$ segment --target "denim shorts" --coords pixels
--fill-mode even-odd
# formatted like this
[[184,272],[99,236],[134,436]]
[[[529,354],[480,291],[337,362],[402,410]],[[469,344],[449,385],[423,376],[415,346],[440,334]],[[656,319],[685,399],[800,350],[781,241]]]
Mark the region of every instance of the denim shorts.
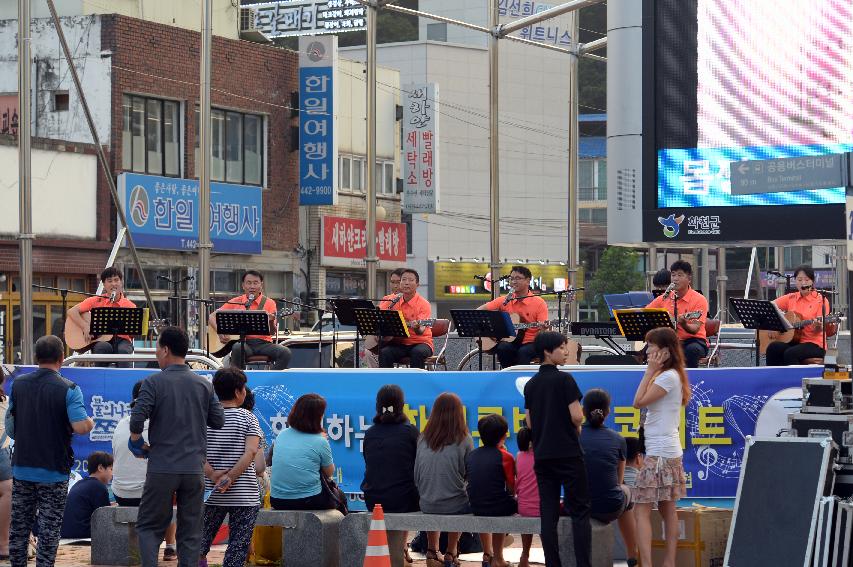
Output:
[[10,480],[13,476],[12,472],[11,455],[11,448],[0,448],[0,481]]

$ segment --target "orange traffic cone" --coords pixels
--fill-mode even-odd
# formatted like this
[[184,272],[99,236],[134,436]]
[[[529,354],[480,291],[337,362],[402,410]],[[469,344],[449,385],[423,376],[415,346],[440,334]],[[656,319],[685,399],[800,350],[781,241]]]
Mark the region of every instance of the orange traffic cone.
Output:
[[391,563],[389,551],[387,534],[385,526],[384,515],[382,508],[380,504],[375,504],[368,537],[366,551],[363,567],[391,567]]

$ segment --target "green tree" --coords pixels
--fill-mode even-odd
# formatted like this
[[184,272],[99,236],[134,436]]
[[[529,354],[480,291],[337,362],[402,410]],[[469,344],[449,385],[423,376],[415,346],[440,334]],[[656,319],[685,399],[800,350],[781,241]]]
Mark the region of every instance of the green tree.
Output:
[[638,256],[636,252],[628,248],[616,247],[608,247],[602,254],[598,268],[589,285],[590,291],[595,298],[595,304],[598,310],[599,320],[607,320],[609,317],[603,294],[622,293],[644,289],[644,275],[638,268]]

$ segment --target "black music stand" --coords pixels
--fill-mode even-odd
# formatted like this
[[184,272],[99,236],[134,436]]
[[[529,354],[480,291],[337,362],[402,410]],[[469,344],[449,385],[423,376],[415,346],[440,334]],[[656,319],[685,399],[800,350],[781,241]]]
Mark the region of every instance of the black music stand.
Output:
[[147,334],[148,320],[148,308],[108,307],[99,307],[91,310],[90,329],[90,335],[96,336],[112,334],[111,342],[115,354],[118,335],[120,334],[133,336]]
[[364,336],[369,335],[374,335],[378,337],[380,351],[384,337],[399,338],[406,338],[410,336],[409,330],[401,311],[393,310],[382,310],[374,308],[355,308],[353,311],[356,321],[357,332]]
[[221,335],[239,335],[239,341],[243,358],[244,367],[247,359],[245,345],[245,339],[247,335],[270,335],[270,326],[269,313],[263,310],[247,310],[226,309],[215,312],[215,317],[217,333]]
[[[335,352],[335,337],[337,330],[334,324],[334,318],[337,317],[338,322],[342,325],[347,325],[356,326],[356,336],[354,348],[353,367],[358,369],[359,363],[359,337],[361,334],[359,331],[355,310],[360,309],[375,310],[375,305],[370,301],[365,299],[337,298],[329,301],[332,305],[333,323],[333,352]],[[331,364],[334,365],[334,355]]]
[[[470,337],[480,339],[484,337],[491,337],[498,340],[517,335],[513,322],[508,313],[502,311],[459,309],[451,309],[450,314],[459,337]],[[479,369],[482,370],[482,357],[483,353],[482,342],[478,340],[479,346]]]
[[736,316],[741,322],[745,328],[756,330],[755,348],[756,352],[756,366],[760,366],[760,353],[759,330],[782,332],[789,330],[790,325],[780,313],[779,309],[772,301],[732,297],[729,301]]
[[626,340],[631,341],[644,341],[647,333],[651,330],[662,327],[668,327],[673,328],[672,318],[669,312],[662,308],[642,308],[640,309],[614,309],[613,314],[619,328]]

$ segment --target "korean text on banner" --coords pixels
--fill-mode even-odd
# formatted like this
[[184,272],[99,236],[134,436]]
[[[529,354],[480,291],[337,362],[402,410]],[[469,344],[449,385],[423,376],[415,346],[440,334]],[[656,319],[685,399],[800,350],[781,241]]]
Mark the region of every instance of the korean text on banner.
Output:
[[[800,404],[791,402],[801,396],[801,379],[821,376],[822,367],[801,367],[700,369],[688,372],[694,395],[681,412],[679,428],[688,482],[688,498],[735,497],[746,435],[772,436],[787,425],[787,414]],[[269,445],[286,425],[287,416],[296,398],[313,391],[327,399],[328,407],[324,420],[340,485],[347,493],[358,493],[364,474],[363,437],[373,421],[376,391],[390,379],[388,373],[365,373],[343,369],[320,376],[313,370],[293,369],[286,372],[248,371],[248,383],[256,397],[255,413]],[[438,372],[422,373],[401,369],[394,372],[393,382],[402,386],[407,404],[403,409],[411,422],[423,431],[435,397],[446,390],[458,393],[466,408],[466,420],[478,446],[477,420],[484,415],[495,413],[505,415],[510,425],[507,450],[516,453],[516,434],[524,422],[523,388],[533,371]],[[85,474],[85,456],[96,450],[110,450],[109,444],[117,422],[132,411],[129,406],[133,384],[153,372],[149,369],[70,368],[63,368],[61,373],[81,387],[86,408],[95,421],[95,429],[86,436],[73,436],[74,470]],[[644,371],[592,368],[572,371],[582,391],[601,387],[611,394],[612,408],[605,424],[623,436],[637,437],[641,413],[630,405]],[[33,367],[18,367],[5,384],[7,390],[18,373],[32,371]]]
[[337,147],[335,125],[336,96],[334,86],[337,67],[337,36],[304,36],[299,38],[299,68],[300,186],[299,205],[332,205],[337,203]]
[[328,2],[319,2],[315,0],[281,0],[273,2],[265,2],[249,4],[244,3],[242,9],[251,10],[254,14],[254,28],[269,38],[286,37],[365,30],[366,26],[366,8],[356,0],[328,0]]
[[[136,247],[175,250],[194,250],[198,243],[198,180],[151,176],[123,172],[119,177],[119,189],[122,194],[122,201]],[[260,187],[228,184],[215,182],[211,184],[210,209],[210,235],[216,252],[248,254],[262,254],[262,191]]]
[[[330,216],[322,216],[321,221],[321,264],[325,266],[352,267],[363,267],[365,262],[367,238],[365,220]],[[406,224],[381,221],[376,223],[376,252],[382,269],[393,269],[406,266]]]
[[403,210],[408,213],[434,213],[440,211],[439,185],[438,118],[439,92],[437,83],[430,83],[425,85],[414,85],[404,92],[405,99],[404,103],[403,128],[404,174],[403,185],[404,189]]

